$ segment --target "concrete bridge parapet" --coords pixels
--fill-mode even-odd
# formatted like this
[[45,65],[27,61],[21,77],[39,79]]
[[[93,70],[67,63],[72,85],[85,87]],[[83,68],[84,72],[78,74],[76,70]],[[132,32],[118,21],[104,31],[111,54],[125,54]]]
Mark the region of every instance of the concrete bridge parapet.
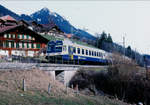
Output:
[[84,70],[88,69],[103,68],[108,67],[106,66],[97,66],[81,65],[72,65],[62,64],[58,64],[42,63],[17,63],[8,62],[4,63],[0,63],[0,68],[1,72],[3,69],[3,71],[8,70],[28,70],[37,69],[42,70],[51,75],[54,80],[56,79],[61,82],[65,84],[66,85],[68,83],[78,70],[82,69],[86,69]]

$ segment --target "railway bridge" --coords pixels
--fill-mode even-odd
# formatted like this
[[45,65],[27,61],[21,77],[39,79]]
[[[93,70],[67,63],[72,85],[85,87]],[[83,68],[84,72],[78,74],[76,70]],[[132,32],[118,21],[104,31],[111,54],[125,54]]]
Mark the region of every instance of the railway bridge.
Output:
[[74,65],[62,64],[58,64],[42,63],[21,63],[15,62],[17,63],[13,62],[15,63],[9,62],[5,63],[0,63],[0,70],[28,70],[37,69],[45,71],[47,74],[51,75],[54,80],[57,80],[61,82],[66,85],[68,83],[78,70],[92,70],[101,69],[105,70],[107,67],[108,66],[103,66],[87,65]]

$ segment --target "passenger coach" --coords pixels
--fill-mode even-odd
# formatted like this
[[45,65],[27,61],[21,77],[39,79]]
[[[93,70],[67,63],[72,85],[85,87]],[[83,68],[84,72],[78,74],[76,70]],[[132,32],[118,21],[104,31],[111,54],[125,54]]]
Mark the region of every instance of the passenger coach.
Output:
[[106,58],[107,58],[106,52],[97,48],[96,48],[92,46],[87,45],[79,44],[76,42],[72,41],[68,39],[66,39],[62,40],[50,41],[47,46],[47,56],[46,58],[50,61],[48,62],[62,63],[66,63],[83,64],[107,64],[108,62]]

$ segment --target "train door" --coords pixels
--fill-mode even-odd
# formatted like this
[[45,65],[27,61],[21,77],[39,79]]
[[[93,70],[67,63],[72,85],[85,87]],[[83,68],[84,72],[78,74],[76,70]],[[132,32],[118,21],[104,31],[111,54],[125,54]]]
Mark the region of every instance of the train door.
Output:
[[68,46],[68,53],[71,60],[73,60],[73,46]]

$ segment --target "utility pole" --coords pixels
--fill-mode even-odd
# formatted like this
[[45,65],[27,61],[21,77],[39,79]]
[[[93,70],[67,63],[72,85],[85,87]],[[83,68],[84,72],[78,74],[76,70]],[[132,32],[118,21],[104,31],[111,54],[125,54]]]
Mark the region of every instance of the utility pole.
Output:
[[135,63],[136,61],[136,47],[135,49]]
[[146,74],[145,73],[146,76],[146,80],[148,80],[148,70],[147,63],[147,59],[144,55],[144,60],[145,64]]
[[123,55],[123,61],[125,61],[125,36],[123,36],[123,43],[124,53],[123,51],[124,55],[123,53],[124,57]]

